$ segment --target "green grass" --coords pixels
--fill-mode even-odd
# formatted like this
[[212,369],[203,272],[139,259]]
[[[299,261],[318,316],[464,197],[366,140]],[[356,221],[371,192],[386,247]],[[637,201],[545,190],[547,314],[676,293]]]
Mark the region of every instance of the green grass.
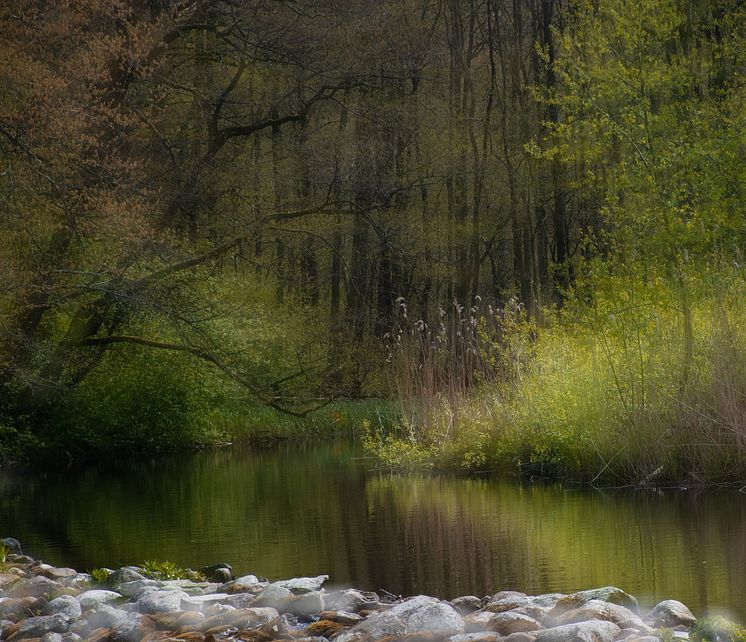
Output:
[[372,426],[365,441],[368,449],[393,466],[430,466],[510,470],[541,476],[565,476],[605,484],[684,482],[690,484],[732,482],[746,479],[746,317],[742,282],[727,298],[700,297],[691,314],[693,343],[689,354],[684,341],[682,313],[672,305],[650,300],[598,302],[593,312],[554,320],[538,332],[530,362],[507,380],[487,380],[465,393],[431,389],[418,398],[402,400],[402,421],[395,432]]

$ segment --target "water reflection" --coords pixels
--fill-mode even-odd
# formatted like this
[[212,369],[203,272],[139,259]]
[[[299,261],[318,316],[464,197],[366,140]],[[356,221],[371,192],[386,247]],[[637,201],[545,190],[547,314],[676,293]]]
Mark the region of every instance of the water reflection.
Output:
[[649,600],[676,596],[699,614],[712,607],[724,608],[746,621],[746,496],[735,491],[591,491],[554,485],[518,484],[494,480],[380,473],[368,468],[353,444],[338,442],[332,444],[288,445],[270,450],[236,449],[175,457],[109,461],[84,471],[21,477],[0,476],[0,533],[17,536],[31,553],[52,562],[87,569],[157,558],[194,566],[226,560],[239,572],[256,572],[276,579],[300,574],[330,573],[333,582],[406,594],[423,592],[448,597],[469,593],[484,594],[509,587],[533,593],[615,584]]

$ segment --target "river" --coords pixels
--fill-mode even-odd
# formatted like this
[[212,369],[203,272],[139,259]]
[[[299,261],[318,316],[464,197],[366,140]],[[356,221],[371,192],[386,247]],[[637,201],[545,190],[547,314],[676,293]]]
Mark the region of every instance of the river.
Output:
[[424,593],[446,598],[514,589],[529,593],[560,592],[614,584],[650,603],[666,598],[680,599],[698,615],[716,611],[746,622],[746,495],[736,490],[596,490],[565,485],[424,474],[395,474],[375,469],[352,441],[283,444],[269,448],[239,447],[174,456],[106,459],[88,469],[18,476],[0,470],[0,535],[18,537],[28,553],[52,563],[87,570],[157,559],[194,567],[226,560],[238,574],[254,573],[273,579],[327,573],[331,583],[406,595]]

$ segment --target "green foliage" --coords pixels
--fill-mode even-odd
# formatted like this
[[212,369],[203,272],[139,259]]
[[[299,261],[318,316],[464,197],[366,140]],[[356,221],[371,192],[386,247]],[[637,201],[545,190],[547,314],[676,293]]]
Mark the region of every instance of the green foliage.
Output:
[[102,585],[106,583],[112,572],[107,569],[103,568],[93,568],[89,573],[91,577],[92,582],[97,585]]
[[368,449],[392,465],[423,463],[478,469],[489,466],[547,476],[561,474],[592,480],[656,483],[667,480],[708,481],[734,481],[746,474],[744,443],[746,360],[746,279],[723,273],[731,294],[721,299],[700,297],[691,319],[694,340],[691,355],[684,348],[681,313],[668,303],[677,296],[662,282],[621,286],[615,295],[608,283],[591,309],[571,306],[537,334],[531,359],[510,385],[495,381],[482,384],[464,396],[428,400],[427,427],[402,422],[399,432],[381,437],[379,432],[365,442]]
[[147,578],[159,580],[192,579],[192,573],[189,569],[185,569],[169,561],[163,561],[149,560],[144,562],[140,565],[142,574]]
[[691,634],[692,639],[696,642],[746,642],[746,629],[722,617],[710,617],[699,619]]
[[7,545],[0,543],[0,565],[5,564],[7,560],[7,555],[9,554],[10,550],[10,549]]

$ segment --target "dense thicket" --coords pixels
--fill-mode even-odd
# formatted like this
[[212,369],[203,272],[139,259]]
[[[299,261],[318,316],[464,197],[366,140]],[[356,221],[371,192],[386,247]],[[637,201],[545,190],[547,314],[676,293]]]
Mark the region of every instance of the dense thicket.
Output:
[[519,304],[541,324],[548,309],[602,305],[632,284],[665,283],[683,316],[686,369],[694,352],[695,282],[740,267],[743,242],[743,5],[735,0],[602,0],[333,0],[63,1],[9,0],[0,9],[0,115],[2,266],[0,381],[4,424],[46,440],[60,431],[89,443],[102,425],[115,434],[136,423],[136,438],[189,425],[207,407],[244,397],[298,415],[331,396],[386,393],[384,337],[398,326],[402,312],[429,328],[444,318],[451,329],[462,321],[457,304],[504,309]]

